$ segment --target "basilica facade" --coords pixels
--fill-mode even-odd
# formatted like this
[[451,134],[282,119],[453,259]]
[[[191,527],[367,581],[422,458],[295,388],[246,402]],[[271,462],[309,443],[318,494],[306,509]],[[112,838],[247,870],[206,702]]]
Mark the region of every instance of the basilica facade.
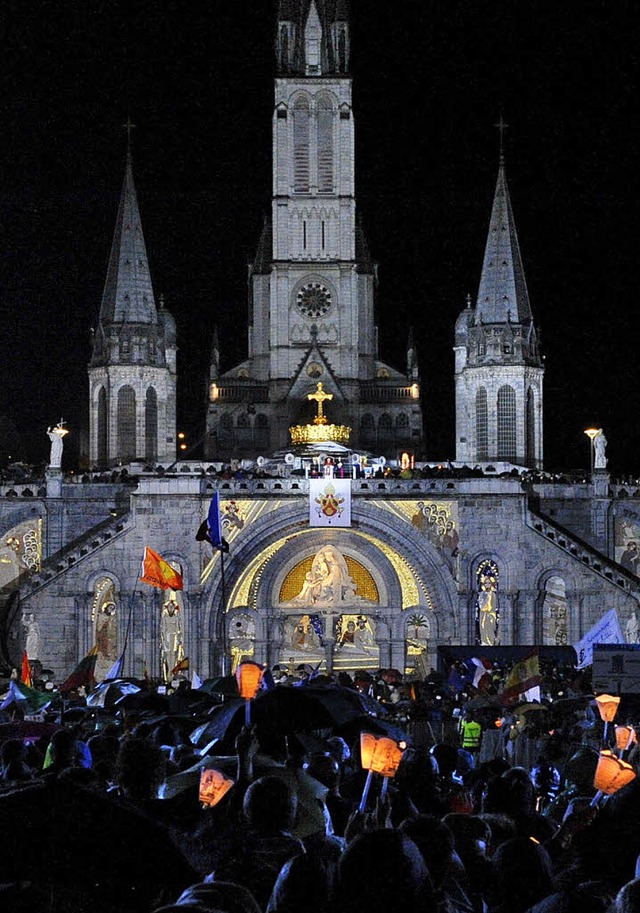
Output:
[[[477,298],[463,310],[452,330],[455,354],[456,462],[440,466],[425,460],[430,445],[422,421],[422,387],[415,342],[408,333],[406,365],[398,369],[379,360],[375,310],[376,270],[357,218],[355,190],[355,114],[351,97],[349,16],[345,0],[280,0],[276,34],[272,209],[250,269],[247,358],[223,373],[214,341],[202,460],[176,460],[176,325],[154,293],[129,155],[89,370],[90,472],[70,477],[53,461],[41,482],[0,484],[0,659],[6,671],[17,665],[27,644],[40,669],[59,681],[94,645],[99,653],[95,676],[103,678],[124,649],[124,673],[170,679],[173,661],[186,657],[202,679],[229,670],[244,657],[292,668],[304,663],[333,672],[392,667],[423,678],[436,663],[439,646],[468,645],[473,652],[499,645],[571,645],[612,607],[631,640],[638,637],[640,492],[611,484],[604,456],[586,483],[566,484],[544,478],[543,469],[543,365],[510,202],[504,162],[500,159]],[[183,589],[159,590],[140,581],[140,564],[146,545],[160,554],[183,578]],[[226,553],[195,537],[217,491]]]

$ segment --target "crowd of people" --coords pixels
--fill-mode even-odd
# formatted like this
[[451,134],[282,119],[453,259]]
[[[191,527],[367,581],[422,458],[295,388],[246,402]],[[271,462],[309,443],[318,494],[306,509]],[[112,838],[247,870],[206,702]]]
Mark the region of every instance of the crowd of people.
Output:
[[[423,682],[407,682],[393,670],[349,676],[309,678],[309,669],[276,670],[272,687],[253,701],[253,717],[247,726],[241,701],[221,688],[205,698],[182,683],[171,703],[150,690],[101,707],[79,696],[49,710],[43,721],[25,720],[18,704],[6,709],[0,723],[0,819],[4,822],[5,848],[0,856],[0,898],[11,911],[126,913],[331,913],[398,913],[413,910],[430,913],[624,913],[640,912],[640,785],[637,779],[607,798],[595,795],[594,774],[604,733],[584,676],[554,662],[545,667],[541,703],[503,705],[501,695],[506,670],[494,665],[481,692],[458,675],[433,675]],[[367,773],[360,763],[360,733],[368,724],[374,733],[389,733],[406,744],[396,776],[388,780],[376,775],[363,803]],[[296,699],[308,704],[318,693],[329,706],[362,706],[351,723],[310,729],[294,711]],[[204,806],[199,788],[201,769],[219,770],[234,783],[216,805]],[[270,695],[292,698],[271,715],[261,712]],[[630,702],[623,712],[629,722],[636,709]],[[636,765],[637,746],[626,755]]]

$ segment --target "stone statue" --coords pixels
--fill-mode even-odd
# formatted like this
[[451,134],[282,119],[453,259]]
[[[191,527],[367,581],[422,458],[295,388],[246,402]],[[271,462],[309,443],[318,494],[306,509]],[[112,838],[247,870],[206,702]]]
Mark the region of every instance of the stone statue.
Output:
[[606,469],[607,463],[606,451],[607,441],[603,430],[601,430],[594,440],[594,448],[595,452],[594,461],[594,469]]
[[63,438],[68,433],[68,429],[64,428],[64,422],[62,418],[53,430],[50,425],[47,430],[47,434],[51,442],[50,456],[49,461],[49,467],[53,469],[57,469],[61,468],[61,464],[63,448]]
[[29,613],[22,616],[22,621],[25,631],[25,651],[30,662],[39,659],[40,635],[40,628],[33,613]]
[[356,586],[350,575],[344,557],[334,545],[327,545],[320,549],[314,558],[310,571],[306,574],[301,590],[293,600],[291,604],[308,606],[320,604],[324,605],[361,602],[362,598],[356,596]]
[[480,644],[493,646],[498,644],[498,618],[497,595],[495,585],[495,578],[491,575],[486,575],[481,578],[480,585],[480,591],[478,595],[478,615],[480,639]]
[[638,643],[640,639],[639,637],[640,633],[640,625],[635,610],[627,622],[625,628],[625,638],[627,643]]
[[162,673],[165,681],[169,681],[173,669],[184,657],[184,648],[182,631],[178,605],[174,600],[170,599],[163,605],[160,623],[160,645]]

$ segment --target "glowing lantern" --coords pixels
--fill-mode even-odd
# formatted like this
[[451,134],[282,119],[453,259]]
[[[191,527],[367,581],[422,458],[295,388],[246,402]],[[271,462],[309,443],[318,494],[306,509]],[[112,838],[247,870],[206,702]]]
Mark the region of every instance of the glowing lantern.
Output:
[[220,771],[213,769],[201,769],[199,792],[199,799],[202,804],[208,807],[213,807],[218,804],[235,783],[235,781],[227,777]]
[[245,724],[249,726],[251,721],[250,712],[250,702],[257,695],[264,672],[264,667],[252,661],[243,661],[236,669],[236,678],[240,695],[245,699]]
[[374,772],[382,775],[385,779],[381,796],[384,797],[389,778],[394,777],[399,765],[406,743],[402,742],[399,743],[388,737],[377,737],[371,733],[362,732],[360,742],[361,764],[368,772],[359,807],[360,812],[364,811],[372,778]]
[[629,749],[631,745],[637,742],[637,738],[636,733],[633,727],[620,725],[615,727],[616,742],[616,746],[618,750],[624,751]]
[[248,701],[253,699],[257,694],[264,672],[264,668],[258,664],[250,661],[245,661],[240,663],[236,671],[236,678],[239,692],[242,698]]
[[613,721],[616,715],[620,701],[620,697],[606,694],[602,694],[595,698],[600,714],[601,720],[606,723]]
[[594,787],[602,794],[611,795],[636,778],[636,774],[632,765],[618,758],[609,750],[600,750],[594,781]]
[[391,738],[385,737],[377,737],[370,733],[361,732],[361,759],[363,768],[389,778],[394,777],[399,765],[403,752],[401,745]]

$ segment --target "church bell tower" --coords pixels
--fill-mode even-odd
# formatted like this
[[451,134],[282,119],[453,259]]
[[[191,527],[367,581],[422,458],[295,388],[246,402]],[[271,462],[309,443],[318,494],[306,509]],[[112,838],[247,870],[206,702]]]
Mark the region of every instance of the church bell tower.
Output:
[[501,156],[476,306],[472,308],[470,298],[457,319],[455,333],[456,460],[469,464],[501,461],[539,469],[543,463],[542,419],[543,415],[543,362],[540,354],[506,179],[504,161]]
[[207,456],[212,459],[252,455],[289,448],[289,427],[309,417],[307,395],[320,382],[333,397],[329,421],[352,427],[351,447],[394,456],[399,449],[418,449],[422,434],[417,359],[410,378],[379,361],[374,316],[376,265],[372,262],[356,212],[352,81],[349,73],[350,33],[347,0],[280,0],[276,32],[276,71],[273,119],[273,175],[271,216],[265,225],[249,275],[248,359],[221,376],[212,364],[206,439]]
[[173,318],[163,305],[156,306],[133,177],[130,147],[127,152],[125,173],[98,323],[94,335],[92,356],[88,371],[90,390],[90,466],[105,468],[140,460],[151,464],[174,461],[176,450],[176,327]]

